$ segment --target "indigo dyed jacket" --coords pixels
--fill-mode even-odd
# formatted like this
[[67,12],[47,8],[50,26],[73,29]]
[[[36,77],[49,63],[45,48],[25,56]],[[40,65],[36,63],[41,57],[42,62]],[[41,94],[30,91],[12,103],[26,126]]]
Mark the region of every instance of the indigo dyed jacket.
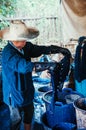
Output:
[[33,45],[31,42],[27,42],[24,48],[23,47],[24,54],[23,54],[20,52],[13,46],[8,42],[8,43],[3,50],[2,55],[2,74],[3,92],[3,100],[6,104],[11,105],[14,107],[20,107],[25,106],[31,103],[33,103],[32,102],[34,98],[34,88],[32,78],[32,72],[34,65],[35,64],[31,62],[31,58],[34,58],[40,56],[42,54],[49,54],[50,52],[50,47],[42,46]]

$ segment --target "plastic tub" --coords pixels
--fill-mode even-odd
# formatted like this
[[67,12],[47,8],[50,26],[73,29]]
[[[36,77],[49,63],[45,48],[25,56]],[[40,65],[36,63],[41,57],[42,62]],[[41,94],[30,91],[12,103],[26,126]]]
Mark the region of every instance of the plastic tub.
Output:
[[[47,92],[43,95],[43,99],[45,103],[46,107],[46,111],[47,119],[49,126],[53,128],[56,124],[62,122],[66,122],[76,124],[76,116],[75,109],[73,105],[73,103],[69,103],[67,104],[65,99],[66,95],[74,94],[78,93],[74,91],[69,88],[62,90],[62,92],[58,92],[58,102],[57,100],[54,104],[54,100],[52,103],[53,97],[52,99],[53,95],[53,91],[52,90]],[[76,94],[78,95],[82,97],[82,95]]]
[[71,123],[66,122],[62,122],[58,124],[52,129],[55,130],[76,130],[76,125]]
[[76,115],[77,127],[79,129],[85,129],[86,130],[86,98],[80,98],[76,100],[75,100],[73,105],[74,105],[76,111]]
[[42,115],[41,119],[42,123],[43,123],[44,127],[45,130],[53,130],[49,127],[46,116],[46,112]]
[[71,93],[73,94],[66,95],[65,98],[67,104],[73,103],[75,100],[81,97],[85,97],[81,94],[77,93]]

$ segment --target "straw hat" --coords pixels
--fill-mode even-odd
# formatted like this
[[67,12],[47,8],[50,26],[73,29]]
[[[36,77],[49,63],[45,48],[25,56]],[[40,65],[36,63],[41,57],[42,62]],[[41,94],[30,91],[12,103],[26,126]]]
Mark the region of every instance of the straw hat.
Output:
[[9,27],[5,29],[1,30],[0,31],[0,38],[4,40],[9,40],[18,41],[31,39],[35,38],[39,35],[39,31],[35,28],[25,26],[27,25],[21,21],[17,20],[16,21],[12,21]]

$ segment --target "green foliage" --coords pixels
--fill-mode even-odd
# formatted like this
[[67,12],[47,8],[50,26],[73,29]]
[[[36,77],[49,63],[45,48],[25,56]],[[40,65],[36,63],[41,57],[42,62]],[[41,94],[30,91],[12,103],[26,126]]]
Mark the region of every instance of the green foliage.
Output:
[[15,10],[15,4],[16,0],[0,0],[0,14],[1,16],[5,16],[14,14]]
[[[0,0],[0,19],[2,19],[2,21],[0,23],[0,29],[3,29],[4,27],[9,25],[9,22],[5,20],[4,19],[8,17],[9,18],[17,17],[18,18],[34,18],[34,20],[28,20],[30,21],[26,20],[25,22],[32,26],[37,26],[40,31],[40,35],[39,42],[42,41],[43,41],[44,44],[46,42],[48,37],[52,37],[51,38],[55,39],[55,35],[56,37],[57,35],[57,31],[53,33],[54,37],[54,38],[51,35],[53,34],[47,34],[53,32],[52,30],[54,30],[51,28],[55,28],[52,26],[54,26],[54,22],[49,23],[49,19],[46,19],[46,17],[54,17],[58,16],[58,10],[59,4],[59,0]],[[59,30],[59,26],[55,26],[57,27],[56,30]],[[39,20],[35,20],[35,18],[40,18]],[[59,22],[57,19],[56,24]],[[0,44],[0,46],[2,45],[4,44]],[[57,41],[57,36],[56,38]],[[48,36],[49,35],[51,36]],[[35,42],[36,44],[36,41]]]
[[21,16],[21,15],[23,16],[32,17],[36,16],[35,17],[53,16],[57,16],[57,11],[59,0],[0,0],[0,15],[3,17],[14,16],[14,15],[16,16],[17,14]]

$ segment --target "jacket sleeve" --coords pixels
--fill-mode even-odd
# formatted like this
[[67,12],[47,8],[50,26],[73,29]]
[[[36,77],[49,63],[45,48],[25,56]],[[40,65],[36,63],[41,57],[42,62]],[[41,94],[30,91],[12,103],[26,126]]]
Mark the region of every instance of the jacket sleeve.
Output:
[[41,46],[37,45],[35,45],[31,43],[28,43],[27,46],[29,47],[26,47],[30,49],[28,49],[29,51],[29,53],[31,57],[37,57],[43,54],[51,54],[62,53],[63,55],[67,55],[71,56],[71,55],[70,51],[66,48],[65,48],[58,46],[54,45],[46,46],[39,45]]
[[8,67],[13,71],[17,72],[22,73],[32,72],[34,65],[32,62],[27,61],[20,55],[19,55],[16,53],[12,51],[5,51],[5,53],[4,51],[2,55],[3,59],[2,57],[2,63],[3,67]]
[[43,54],[50,54],[50,48],[51,50],[50,46],[45,46],[39,45],[35,45],[30,42],[28,43],[27,44],[26,49],[29,49],[27,50],[29,54],[29,56],[33,58],[34,57],[38,57],[42,55]]

